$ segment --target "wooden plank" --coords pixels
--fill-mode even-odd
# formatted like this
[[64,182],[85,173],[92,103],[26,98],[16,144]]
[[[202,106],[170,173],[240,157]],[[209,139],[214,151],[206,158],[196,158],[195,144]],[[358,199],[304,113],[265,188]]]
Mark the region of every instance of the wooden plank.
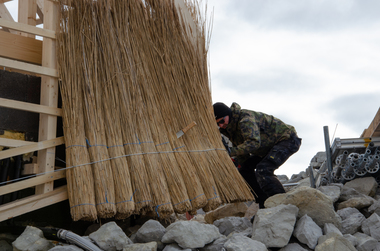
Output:
[[58,108],[41,105],[29,103],[27,102],[17,101],[8,99],[0,98],[0,107],[5,107],[20,110],[50,115],[55,116],[62,116],[62,109]]
[[0,31],[0,56],[8,58],[22,61],[40,65],[42,64],[42,41],[31,38],[9,33],[4,31]]
[[[14,21],[13,17],[12,16],[5,5],[5,4],[0,1],[0,18],[3,18],[10,21]],[[13,30],[9,30],[8,28],[2,27],[3,31],[9,32],[13,34],[17,34],[17,32]]]
[[22,181],[9,184],[2,186],[0,186],[0,195],[2,195],[10,193],[24,189],[49,182],[56,180],[61,179],[66,177],[66,170],[59,170],[51,173],[38,176],[26,179]]
[[35,142],[29,141],[17,140],[6,138],[4,138],[0,137],[0,146],[7,147],[19,147],[29,145],[33,145],[37,143]]
[[37,195],[32,196],[12,202],[8,203],[4,205],[0,206],[0,222],[35,210],[57,203],[68,199],[67,190],[67,186],[62,186],[48,193]]
[[18,61],[4,58],[0,56],[0,66],[23,71],[28,72],[34,73],[38,75],[47,76],[58,78],[58,74],[57,70],[50,68],[35,65]]
[[41,28],[25,24],[14,22],[7,20],[3,18],[0,18],[0,26],[3,27],[27,33],[44,37],[49,38],[55,39],[56,38],[55,31],[43,28]]
[[379,108],[374,118],[368,128],[364,130],[361,136],[360,136],[361,138],[372,137],[379,137],[380,135],[380,108]]
[[0,3],[6,3],[4,2],[14,1],[12,0],[0,0]]
[[[41,79],[41,87],[40,104],[56,108],[58,104],[58,82],[56,78],[52,78],[44,75]],[[57,116],[53,116],[44,114],[40,114],[39,131],[39,141],[43,141],[52,139],[56,137],[57,123]],[[58,30],[59,20],[59,5],[45,0],[44,3],[44,28],[55,31]],[[56,44],[56,40],[47,38],[44,38],[43,43],[42,66],[57,69]],[[38,153],[38,159],[39,173],[44,173],[54,171],[55,157],[55,147],[42,149]],[[53,190],[53,181],[36,187],[36,194],[41,194]]]
[[24,164],[23,169],[21,173],[22,176],[32,175],[37,174],[38,170],[38,164],[36,163],[27,163],[29,164]]
[[60,138],[56,138],[44,141],[39,142],[29,145],[22,146],[17,148],[13,148],[8,150],[0,151],[0,160],[3,159],[23,154],[36,151],[53,147],[64,144],[64,137],[58,137]]
[[[37,0],[37,13],[39,17],[39,20],[42,24],[43,22],[43,17],[44,1],[42,0]],[[37,25],[39,24],[37,21]]]
[[[36,0],[19,0],[18,7],[18,22],[21,23],[27,24],[32,26],[36,26],[36,21],[37,5]],[[22,32],[19,32],[19,35],[32,38],[35,38],[35,35]]]

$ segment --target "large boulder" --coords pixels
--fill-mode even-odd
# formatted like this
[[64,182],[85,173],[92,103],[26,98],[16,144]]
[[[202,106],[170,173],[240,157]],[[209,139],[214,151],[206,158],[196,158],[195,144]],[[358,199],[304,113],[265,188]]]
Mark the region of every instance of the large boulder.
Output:
[[166,228],[166,232],[162,238],[162,243],[171,243],[175,242],[182,248],[191,248],[189,249],[201,248],[215,240],[220,237],[219,229],[215,226],[210,224],[203,224],[196,221],[179,221],[174,223],[173,223]]
[[293,205],[280,205],[275,207],[266,209],[260,209],[255,216],[253,224],[252,239],[259,241],[263,243],[268,247],[274,247],[281,248],[287,245],[293,232],[298,212],[298,208]]
[[235,231],[236,232],[242,232],[248,228],[252,228],[252,224],[249,219],[248,219],[244,217],[227,217],[222,219],[216,220],[213,224],[217,227],[218,227],[220,233],[226,236],[228,236],[231,232]]
[[206,213],[204,219],[207,223],[212,224],[216,220],[227,217],[232,216],[240,217],[244,217],[245,214],[248,208],[247,204],[240,202],[242,203],[232,203],[224,205],[212,211]]
[[358,178],[348,182],[343,186],[346,188],[353,188],[359,192],[365,195],[373,197],[374,196],[375,196],[378,185],[375,178],[371,176],[371,177]]
[[46,251],[54,247],[54,246],[51,242],[44,238],[43,233],[40,229],[31,226],[27,226],[23,233],[12,243],[14,251]]
[[260,242],[238,234],[234,234],[224,245],[225,250],[230,251],[267,251],[267,249],[265,245],[264,244]]
[[336,211],[341,218],[342,220],[342,225],[341,230],[342,234],[353,234],[360,230],[362,224],[365,219],[365,217],[358,209],[354,208],[345,208],[341,210]]
[[92,240],[102,249],[104,250],[111,251],[121,250],[127,246],[127,245],[132,244],[132,242],[126,235],[120,227],[114,222],[108,222],[100,227],[97,231],[90,234],[89,237]]
[[301,243],[306,244],[309,248],[314,249],[316,246],[318,242],[319,237],[323,235],[322,229],[307,215],[305,215],[299,219],[296,224],[293,234]]
[[356,249],[351,243],[351,242],[346,239],[342,236],[338,234],[334,233],[331,233],[326,236],[321,236],[315,249],[315,251],[356,251]]
[[331,198],[316,189],[308,187],[300,187],[296,189],[284,194],[278,194],[271,197],[266,200],[265,205],[268,208],[275,207],[282,204],[290,204],[294,205],[299,208],[298,219],[307,214],[308,216],[312,218],[315,223],[323,229],[324,223],[332,223],[340,229],[341,227],[341,219],[334,209],[333,202]]

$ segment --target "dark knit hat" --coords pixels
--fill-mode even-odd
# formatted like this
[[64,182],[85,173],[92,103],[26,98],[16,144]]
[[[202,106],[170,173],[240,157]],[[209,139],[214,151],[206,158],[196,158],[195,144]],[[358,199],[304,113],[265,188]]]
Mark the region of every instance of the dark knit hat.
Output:
[[232,112],[230,108],[223,103],[222,102],[218,102],[213,105],[214,113],[215,117],[215,121],[216,120],[223,117],[228,115],[231,116]]

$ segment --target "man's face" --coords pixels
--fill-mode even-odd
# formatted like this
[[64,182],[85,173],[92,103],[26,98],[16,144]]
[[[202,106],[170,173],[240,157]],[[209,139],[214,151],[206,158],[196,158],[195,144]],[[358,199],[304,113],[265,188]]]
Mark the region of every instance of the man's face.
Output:
[[227,116],[229,115],[225,116],[216,120],[218,126],[221,128],[225,129],[227,126],[229,122],[229,116]]

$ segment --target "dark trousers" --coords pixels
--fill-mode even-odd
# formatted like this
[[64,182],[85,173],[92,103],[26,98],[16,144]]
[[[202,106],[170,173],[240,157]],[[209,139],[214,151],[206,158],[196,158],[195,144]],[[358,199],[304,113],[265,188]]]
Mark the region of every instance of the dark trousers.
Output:
[[253,194],[257,203],[258,203],[260,208],[264,208],[264,203],[266,199],[276,194],[285,193],[285,191],[282,185],[273,172],[279,167],[293,154],[299,150],[302,141],[294,132],[289,139],[280,142],[274,146],[264,158],[256,156],[252,156],[242,163],[239,172],[250,186],[254,192]]

